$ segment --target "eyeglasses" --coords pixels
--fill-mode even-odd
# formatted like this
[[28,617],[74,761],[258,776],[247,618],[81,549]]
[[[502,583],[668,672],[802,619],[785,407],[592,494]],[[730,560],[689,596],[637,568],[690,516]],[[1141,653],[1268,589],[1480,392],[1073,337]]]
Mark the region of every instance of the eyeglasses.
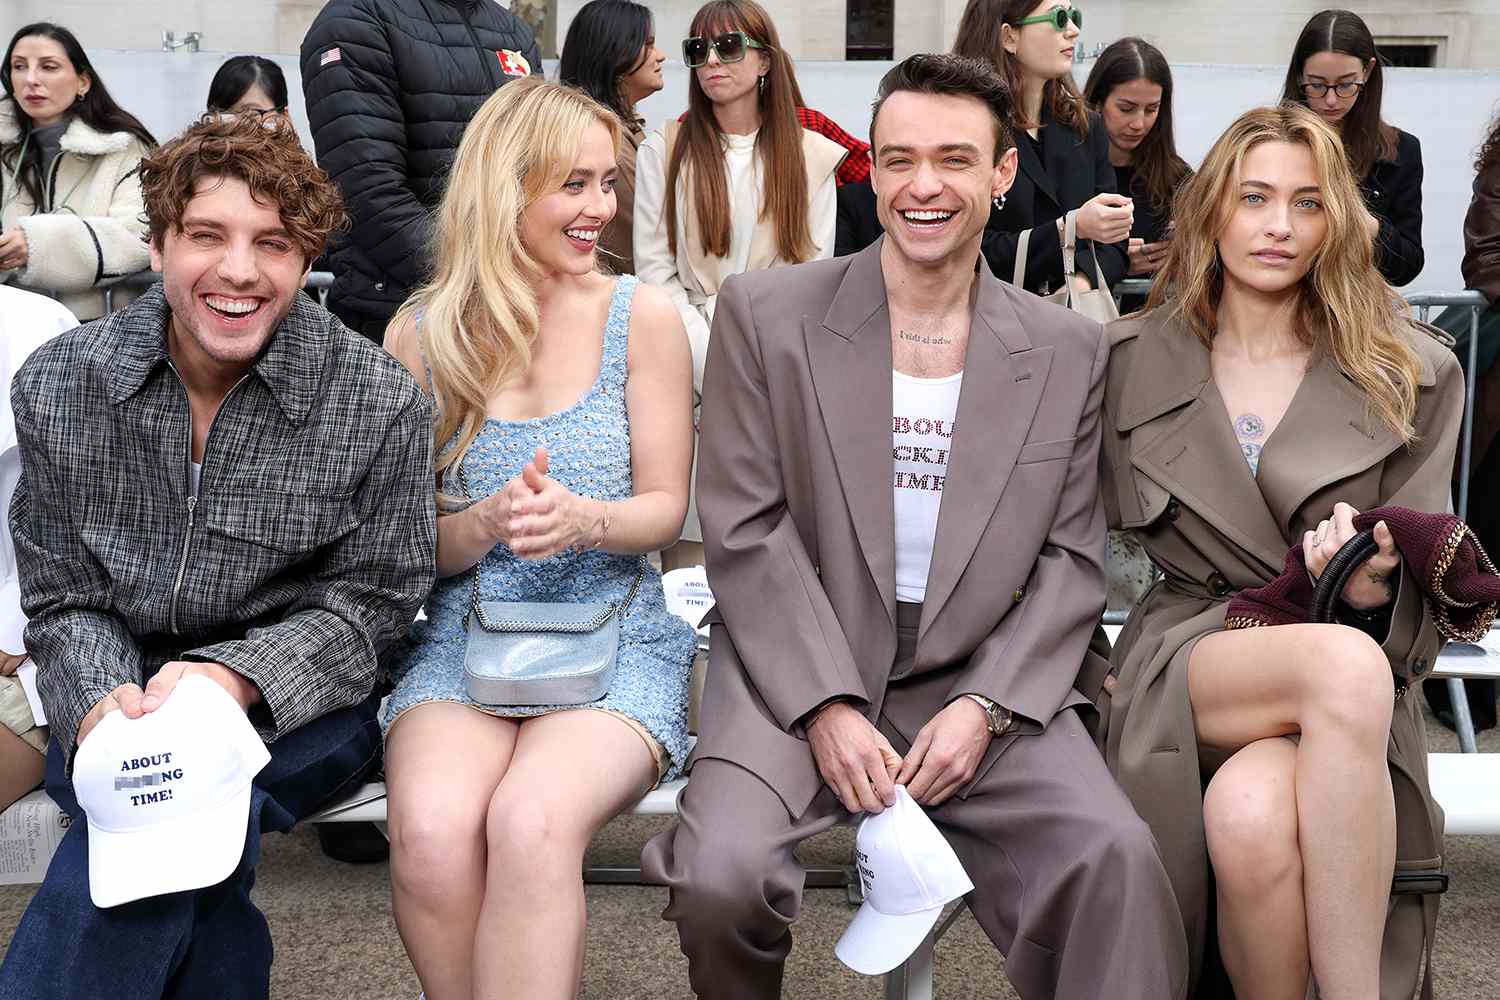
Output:
[[761,50],[767,48],[741,31],[725,32],[707,39],[702,36],[695,36],[684,39],[682,46],[684,61],[689,68],[697,68],[707,64],[710,47],[717,54],[720,62],[725,64],[738,62],[744,59],[748,49]]
[[1039,23],[1051,23],[1057,32],[1065,32],[1070,19],[1074,26],[1081,29],[1083,25],[1083,13],[1079,7],[1064,7],[1060,5],[1051,8],[1045,13],[1024,18],[1017,22],[1017,26],[1024,26]]
[[1300,84],[1300,90],[1305,97],[1313,99],[1324,97],[1332,89],[1339,98],[1347,98],[1354,97],[1366,83],[1362,81],[1344,81],[1334,84],[1330,84],[1318,82],[1304,82]]

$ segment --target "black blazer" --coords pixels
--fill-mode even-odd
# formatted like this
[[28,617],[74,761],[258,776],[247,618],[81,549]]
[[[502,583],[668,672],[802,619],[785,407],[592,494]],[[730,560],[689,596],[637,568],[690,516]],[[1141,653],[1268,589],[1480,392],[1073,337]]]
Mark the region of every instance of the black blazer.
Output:
[[[1062,255],[1055,220],[1080,207],[1097,194],[1117,191],[1114,170],[1108,159],[1108,140],[1100,115],[1090,112],[1088,137],[1081,137],[1072,129],[1054,122],[1049,106],[1042,109],[1040,137],[1042,152],[1040,160],[1024,136],[1017,138],[1019,169],[1002,211],[992,210],[983,243],[983,253],[995,274],[1005,280],[1012,279],[1020,232],[1032,230],[1024,285],[1030,291],[1056,290],[1062,286]],[[1093,280],[1093,255],[1096,251],[1107,284],[1112,285],[1123,277],[1128,266],[1127,241],[1095,247],[1091,240],[1078,241],[1077,267]]]
[[1396,161],[1379,160],[1375,163],[1360,185],[1367,206],[1379,222],[1376,256],[1378,268],[1389,284],[1398,287],[1408,284],[1417,277],[1426,262],[1422,242],[1422,191],[1423,169],[1419,140],[1411,134],[1398,130]]
[[836,233],[835,256],[844,256],[855,253],[874,243],[883,233],[883,227],[877,217],[876,198],[870,183],[868,179],[838,186],[836,194]]

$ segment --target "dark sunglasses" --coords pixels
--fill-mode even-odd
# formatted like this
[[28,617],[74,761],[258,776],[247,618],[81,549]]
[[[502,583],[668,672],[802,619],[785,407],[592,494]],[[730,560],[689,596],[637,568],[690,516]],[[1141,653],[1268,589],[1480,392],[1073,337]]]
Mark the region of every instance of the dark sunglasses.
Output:
[[765,49],[766,47],[741,31],[724,32],[710,38],[699,36],[689,37],[682,42],[684,61],[689,68],[697,68],[707,64],[710,48],[716,53],[721,63],[735,63],[744,59],[748,49]]
[[1083,15],[1081,10],[1077,7],[1066,8],[1059,5],[1051,8],[1045,13],[1024,18],[1017,22],[1018,27],[1038,23],[1051,23],[1057,32],[1062,32],[1066,31],[1069,19],[1080,30],[1083,25]]

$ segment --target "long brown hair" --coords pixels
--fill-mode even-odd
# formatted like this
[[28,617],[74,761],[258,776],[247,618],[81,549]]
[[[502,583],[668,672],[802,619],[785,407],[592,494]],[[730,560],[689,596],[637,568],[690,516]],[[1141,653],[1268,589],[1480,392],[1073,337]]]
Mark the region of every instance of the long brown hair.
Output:
[[1176,151],[1172,107],[1172,77],[1166,60],[1157,48],[1137,37],[1127,37],[1112,43],[1098,58],[1087,80],[1084,90],[1085,99],[1094,110],[1102,112],[1104,103],[1115,88],[1140,78],[1161,87],[1161,98],[1158,116],[1153,126],[1133,152],[1131,158],[1136,178],[1159,213],[1167,214],[1176,191],[1190,172],[1189,166]]
[[1211,347],[1225,281],[1217,244],[1232,214],[1243,162],[1251,149],[1265,142],[1277,141],[1305,147],[1313,156],[1328,225],[1325,238],[1313,254],[1310,269],[1300,283],[1296,330],[1312,350],[1327,356],[1365,394],[1371,413],[1408,444],[1413,440],[1420,361],[1403,334],[1407,315],[1403,300],[1385,283],[1374,263],[1377,222],[1367,208],[1336,132],[1313,112],[1300,105],[1286,104],[1247,111],[1220,137],[1174,203],[1176,231],[1166,262],[1154,282],[1147,308],[1167,307],[1206,347]]
[[[1022,120],[1024,112],[1019,103],[1022,87],[1020,62],[1006,51],[1002,43],[1002,25],[1009,25],[1019,32],[1018,23],[1038,5],[1038,0],[969,0],[958,26],[952,53],[987,62],[1005,82],[1016,97],[1014,129],[1021,130],[1038,127],[1040,123]],[[1062,76],[1046,82],[1043,89],[1043,107],[1050,107],[1054,120],[1071,128],[1080,136],[1087,136],[1089,121],[1085,103],[1070,72]]]
[[[756,154],[760,159],[762,183],[760,218],[769,218],[774,226],[779,258],[792,264],[809,260],[817,253],[809,225],[810,198],[797,105],[799,94],[793,66],[766,11],[753,0],[712,0],[699,9],[691,22],[690,35],[706,37],[729,31],[742,31],[765,48],[747,52],[746,59],[756,51],[766,52],[770,63],[759,97],[761,124],[756,140]],[[720,257],[729,255],[731,239],[730,206],[722,134],[710,100],[703,91],[695,71],[689,71],[689,107],[671,154],[666,174],[665,223],[671,253],[677,254],[677,183],[685,177],[698,222],[700,238],[706,253]]]
[[1395,161],[1399,138],[1397,130],[1382,119],[1383,73],[1374,38],[1364,21],[1351,10],[1329,9],[1315,14],[1305,26],[1296,43],[1285,80],[1282,100],[1306,106],[1307,100],[1300,88],[1307,58],[1324,51],[1352,56],[1371,68],[1354,104],[1340,123],[1339,133],[1356,178],[1364,178],[1377,160]]

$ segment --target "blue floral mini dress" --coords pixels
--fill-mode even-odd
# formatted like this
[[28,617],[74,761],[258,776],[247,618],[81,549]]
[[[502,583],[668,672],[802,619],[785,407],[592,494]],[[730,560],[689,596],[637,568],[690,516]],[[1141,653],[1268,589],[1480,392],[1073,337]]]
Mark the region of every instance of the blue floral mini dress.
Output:
[[[608,693],[601,699],[583,706],[490,706],[477,704],[466,694],[463,673],[467,636],[465,620],[472,598],[473,572],[438,580],[425,606],[425,620],[417,621],[388,661],[395,687],[379,719],[384,731],[404,712],[423,703],[439,701],[463,704],[500,717],[524,718],[569,708],[601,709],[625,716],[650,732],[667,756],[663,777],[669,779],[679,773],[688,753],[687,712],[691,667],[697,645],[690,625],[667,610],[660,573],[648,564],[638,592],[622,619],[617,664]],[[613,502],[633,497],[629,426],[625,395],[631,303],[638,279],[624,275],[618,279],[609,306],[599,376],[575,405],[544,417],[517,421],[488,419],[462,463],[470,495],[477,499],[497,492],[519,474],[539,446],[549,449],[549,476],[576,494]],[[566,552],[541,561],[520,560],[502,543],[489,552],[478,565],[481,601],[619,602],[624,599],[642,563],[638,557],[596,551]],[[444,492],[452,497],[464,495],[453,469],[445,473]]]

